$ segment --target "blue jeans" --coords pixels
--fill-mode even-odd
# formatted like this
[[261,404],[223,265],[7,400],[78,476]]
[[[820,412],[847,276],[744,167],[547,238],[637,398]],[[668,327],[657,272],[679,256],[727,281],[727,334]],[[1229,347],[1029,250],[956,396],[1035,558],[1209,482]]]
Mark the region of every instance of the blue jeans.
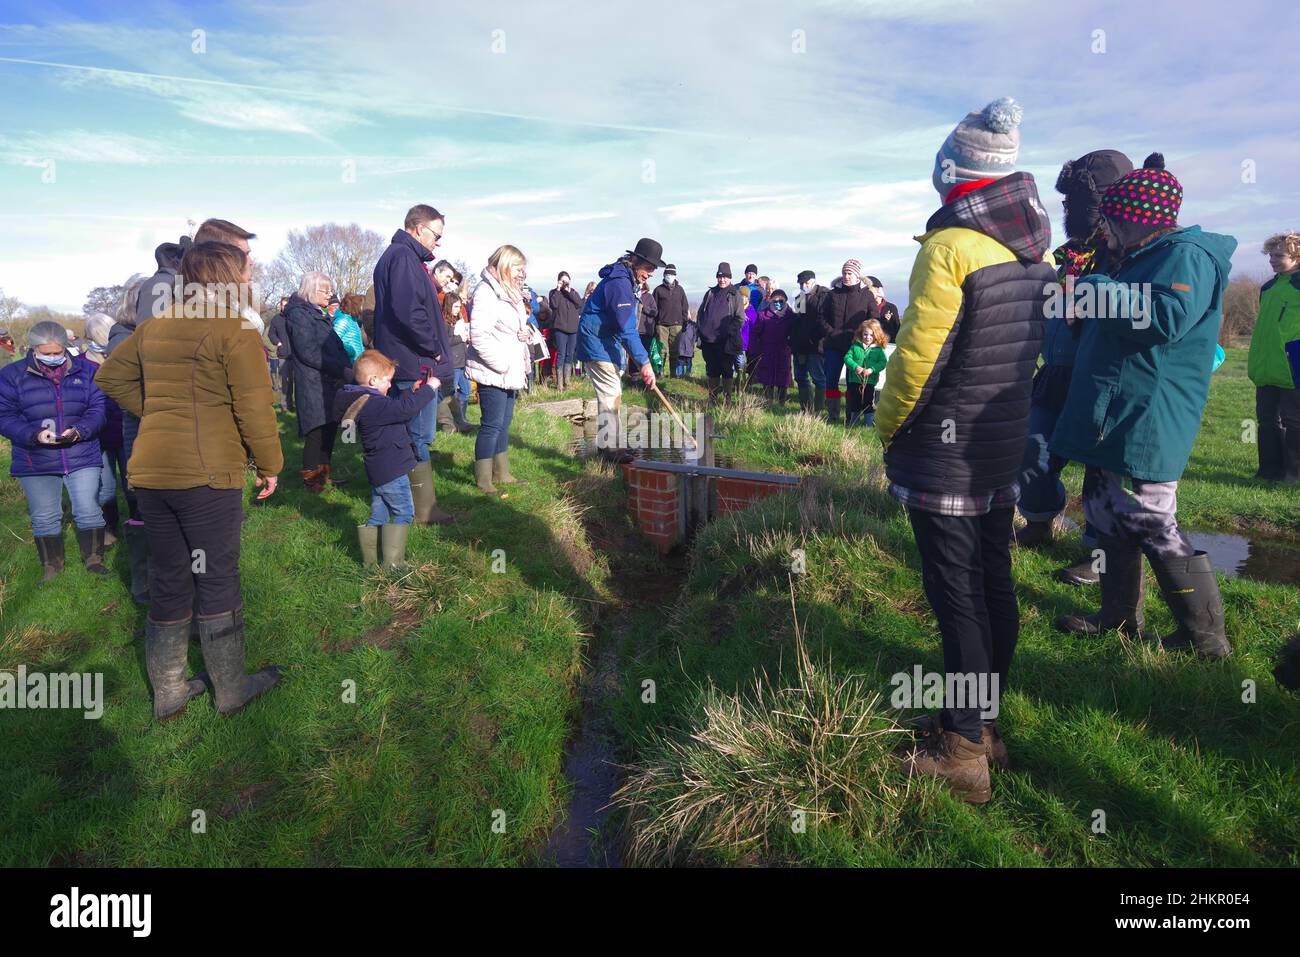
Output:
[[844,353],[839,353],[826,349],[824,353],[823,367],[824,379],[824,387],[826,398],[841,398],[840,379],[844,364]]
[[76,526],[80,529],[104,528],[105,522],[99,502],[101,468],[90,467],[77,470],[65,475],[24,476],[19,478],[26,495],[33,535],[39,537],[58,536],[62,534],[63,503],[62,498],[63,487],[67,487]]
[[[1068,494],[1059,476],[1070,460],[1050,452],[1048,446],[1062,409],[1054,400],[1042,401],[1037,396],[1031,405],[1027,441],[1019,479],[1021,490],[1018,509],[1026,521],[1051,522],[1065,509]],[[1086,523],[1082,532],[1084,545],[1089,546],[1095,544],[1096,532],[1091,523]]]
[[575,359],[576,347],[578,333],[567,333],[556,330],[553,332],[555,347],[555,360],[557,367],[573,363]]
[[481,412],[481,420],[475,446],[475,460],[489,459],[508,450],[508,432],[513,416],[517,392],[480,384],[478,392]]
[[455,370],[455,394],[459,399],[463,413],[467,409],[472,392],[472,386],[470,381],[467,376],[464,368],[459,368]]
[[[434,398],[407,422],[407,430],[415,447],[415,451],[418,461],[422,462],[430,460],[430,447],[433,443],[436,433],[437,408],[441,397],[441,388],[434,390]],[[394,382],[395,387],[401,391],[410,391],[414,385],[414,380]]]
[[124,450],[120,449],[115,452],[106,450],[102,451],[101,458],[100,481],[98,495],[98,502],[101,506],[106,505],[116,500],[118,487],[126,489],[126,464],[127,460]]
[[825,362],[823,356],[817,353],[795,354],[793,358],[794,380],[797,387],[802,389],[808,385],[810,378],[813,388],[824,393],[826,380],[825,375]]
[[372,486],[372,510],[367,526],[380,526],[386,524],[412,524],[414,516],[414,508],[412,491],[409,476],[404,474],[381,486]]
[[679,357],[676,361],[675,366],[675,373],[676,377],[690,376],[692,372],[693,360],[693,356],[684,358]]

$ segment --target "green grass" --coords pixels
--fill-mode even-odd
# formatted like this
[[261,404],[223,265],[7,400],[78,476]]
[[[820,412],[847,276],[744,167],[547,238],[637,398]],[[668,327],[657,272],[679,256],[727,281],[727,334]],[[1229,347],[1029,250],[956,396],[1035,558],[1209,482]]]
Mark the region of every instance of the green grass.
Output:
[[[163,726],[153,725],[142,651],[143,613],[128,599],[125,546],[109,551],[113,577],[98,580],[80,568],[70,534],[68,571],[42,588],[20,487],[13,480],[0,481],[0,533],[12,542],[0,559],[0,668],[104,672],[106,707],[101,721],[62,711],[4,711],[0,750],[0,863],[8,865],[320,865],[509,864],[532,861],[565,804],[562,760],[593,603],[604,599],[605,565],[588,547],[576,507],[560,486],[582,474],[582,466],[563,453],[569,425],[536,412],[519,414],[512,447],[513,471],[532,482],[503,502],[480,497],[470,476],[473,436],[439,436],[434,449],[452,454],[454,466],[437,465],[439,502],[468,520],[450,529],[416,529],[410,538],[410,575],[364,575],[358,562],[354,527],[368,515],[368,492],[355,450],[341,447],[335,469],[352,473],[352,484],[312,498],[295,481],[300,448],[291,419],[281,424],[288,466],[276,496],[248,510],[241,564],[250,664],[277,662],[288,669],[284,685],[231,719],[218,718],[207,696],[194,700],[183,717]],[[196,809],[206,813],[206,834],[191,832]],[[345,682],[356,682],[356,704],[344,703]],[[492,830],[496,810],[505,811],[503,834]],[[494,549],[503,549],[504,571],[493,571]]]
[[[995,775],[992,803],[969,808],[932,784],[909,785],[894,771],[885,746],[898,738],[888,678],[915,665],[941,669],[938,634],[920,586],[917,556],[904,515],[883,489],[877,440],[748,400],[719,414],[717,451],[741,465],[808,475],[802,488],[710,525],[687,557],[661,561],[635,537],[617,474],[569,457],[570,426],[527,407],[555,396],[545,391],[522,402],[514,431],[512,470],[532,482],[503,502],[479,497],[470,478],[473,436],[437,437],[439,502],[468,520],[451,528],[412,531],[409,575],[362,574],[352,529],[368,512],[368,492],[354,449],[342,448],[335,463],[354,483],[313,498],[296,486],[299,442],[286,421],[284,486],[267,504],[249,506],[242,565],[250,662],[286,665],[285,684],[232,719],[218,718],[206,696],[170,725],[153,724],[142,653],[142,613],[128,599],[125,547],[110,551],[111,578],[95,579],[78,566],[70,533],[68,572],[42,588],[20,487],[0,480],[0,595],[0,669],[103,672],[107,702],[101,721],[59,711],[0,711],[0,863],[119,865],[517,865],[537,862],[572,789],[563,774],[564,745],[581,711],[584,662],[601,646],[616,653],[600,695],[639,804],[624,807],[596,839],[632,863],[699,861],[734,864],[1163,866],[1300,864],[1300,700],[1277,689],[1269,672],[1279,645],[1300,627],[1300,588],[1224,579],[1227,625],[1238,654],[1214,665],[1107,640],[1064,639],[1050,628],[1054,615],[1094,603],[1097,593],[1056,583],[1051,571],[1076,556],[1077,538],[1013,558],[1024,628],[1001,720],[1015,769]],[[1254,446],[1239,441],[1254,404],[1240,349],[1215,376],[1209,409],[1180,496],[1180,518],[1201,529],[1292,531],[1300,524],[1300,492],[1253,484]],[[703,404],[701,384],[670,381],[665,387],[680,410]],[[1153,628],[1172,627],[1162,600],[1152,592],[1146,609]],[[793,549],[805,550],[807,573],[788,574]],[[1076,496],[1082,470],[1071,465],[1065,479]],[[1256,703],[1242,703],[1245,680],[1256,683]],[[206,813],[206,834],[192,831],[194,811]],[[803,809],[807,828],[793,831],[789,814]],[[1093,833],[1095,810],[1105,811],[1106,833]],[[505,572],[493,571],[493,550],[504,549]],[[345,682],[356,682],[356,704],[343,702]],[[505,811],[505,832],[493,831],[495,810]]]
[[[936,787],[920,786],[898,807],[892,781],[869,762],[858,769],[862,792],[875,799],[876,816],[850,814],[821,792],[833,768],[814,756],[815,735],[802,742],[780,731],[781,722],[754,681],[789,692],[809,684],[797,665],[796,624],[829,685],[861,681],[860,717],[878,728],[908,715],[887,708],[891,674],[943,668],[938,633],[919,581],[919,560],[904,513],[883,488],[879,443],[869,431],[852,436],[802,415],[749,408],[719,416],[719,448],[745,465],[806,473],[804,487],[712,524],[698,536],[676,600],[637,615],[617,717],[631,782],[624,796],[632,848],[638,860],[843,865],[1250,866],[1300,864],[1300,778],[1297,774],[1300,700],[1275,686],[1271,666],[1283,639],[1300,629],[1300,588],[1223,579],[1226,621],[1237,655],[1211,664],[1107,638],[1082,641],[1054,632],[1053,617],[1096,602],[1096,588],[1081,590],[1056,582],[1051,572],[1077,556],[1077,534],[1045,551],[1014,553],[1022,632],[1000,721],[1015,769],[994,775],[994,801],[983,808],[968,807]],[[1243,355],[1235,352],[1216,376],[1207,418],[1180,493],[1180,517],[1203,529],[1296,529],[1300,494],[1252,484],[1253,447],[1240,443],[1240,423],[1253,412],[1253,390],[1242,373]],[[718,793],[717,776],[742,739],[784,742],[765,751],[756,780],[783,780],[787,808],[820,808],[800,834],[779,814],[757,821]],[[1147,603],[1148,622],[1163,634],[1174,625],[1152,584]],[[656,701],[647,705],[638,690],[646,679],[656,682]],[[806,574],[789,574],[795,549],[805,552]],[[1080,468],[1072,466],[1066,475],[1077,495]],[[1095,812],[1105,812],[1105,833],[1094,833]],[[738,775],[731,796],[751,785]],[[659,814],[646,813],[648,789]],[[761,788],[765,807],[778,802]],[[1254,704],[1242,699],[1253,682]]]

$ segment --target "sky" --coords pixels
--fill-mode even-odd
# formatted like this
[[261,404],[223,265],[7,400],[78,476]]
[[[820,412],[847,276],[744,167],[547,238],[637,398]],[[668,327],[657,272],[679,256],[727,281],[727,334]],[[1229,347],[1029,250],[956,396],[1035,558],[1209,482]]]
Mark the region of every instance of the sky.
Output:
[[325,222],[356,222],[389,238],[413,203],[430,203],[447,216],[442,255],[479,270],[497,245],[513,243],[527,255],[530,284],[545,291],[564,268],[579,287],[643,236],[658,239],[694,302],[725,259],[737,276],[750,261],[789,291],[805,267],[828,284],[848,257],[885,282],[887,297],[903,306],[916,237],[940,201],[929,181],[937,149],[960,118],[1002,95],[1024,106],[1019,168],[1034,175],[1053,222],[1053,243],[1064,240],[1056,176],[1063,162],[1099,147],[1123,150],[1137,163],[1157,149],[1186,188],[1181,221],[1238,238],[1233,270],[1266,274],[1260,243],[1278,230],[1300,228],[1300,106],[1283,64],[1295,62],[1297,15],[1289,5],[1237,0],[1229,13],[1207,2],[1023,2],[1019,0],[788,0],[784,2],[664,2],[623,7],[606,3],[469,2],[113,3],[4,0],[0,14],[0,289],[27,302],[78,313],[89,289],[153,271],[152,249],[214,216],[256,231],[253,256],[269,262],[292,230]]

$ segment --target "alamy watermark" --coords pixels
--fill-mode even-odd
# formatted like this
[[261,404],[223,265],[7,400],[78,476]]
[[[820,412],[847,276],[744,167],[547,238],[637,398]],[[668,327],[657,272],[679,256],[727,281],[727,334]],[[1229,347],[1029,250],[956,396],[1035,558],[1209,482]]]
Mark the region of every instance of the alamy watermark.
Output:
[[925,672],[919,664],[910,672],[895,673],[890,680],[893,690],[890,700],[892,708],[924,710],[947,709],[955,710],[978,708],[982,719],[989,720],[996,719],[1000,709],[1000,689],[998,673],[957,673]]
[[0,671],[0,710],[83,710],[85,720],[97,720],[103,716],[103,673],[54,673],[28,672],[25,665],[20,665],[16,672]]
[[597,415],[596,448],[657,449],[683,449],[692,453],[703,449],[706,436],[707,418],[703,413],[682,413],[676,417],[668,413],[656,412],[628,414],[626,409],[616,413],[602,412]]

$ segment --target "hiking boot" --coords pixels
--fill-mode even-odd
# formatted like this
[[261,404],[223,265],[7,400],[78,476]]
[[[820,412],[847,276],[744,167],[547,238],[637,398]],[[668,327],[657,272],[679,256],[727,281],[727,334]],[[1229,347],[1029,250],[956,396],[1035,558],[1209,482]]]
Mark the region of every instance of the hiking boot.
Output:
[[282,677],[278,666],[270,666],[250,675],[246,673],[244,627],[242,610],[198,618],[198,630],[207,673],[212,683],[217,711],[223,715],[231,715],[238,712],[249,702],[277,685]]
[[1047,521],[1028,521],[1023,528],[1013,528],[1012,539],[1012,544],[1020,547],[1035,548],[1050,546],[1054,539],[1052,519]]
[[443,511],[438,507],[434,483],[432,463],[427,460],[416,464],[408,473],[411,486],[415,512],[414,523],[425,525],[448,525],[459,521],[459,516]]
[[1130,638],[1141,638],[1144,621],[1144,587],[1142,553],[1138,544],[1126,539],[1098,536],[1099,547],[1103,552],[1103,570],[1100,575],[1101,593],[1101,610],[1093,615],[1066,615],[1058,617],[1055,623],[1058,630],[1081,635],[1097,636],[1109,629],[1117,629]]
[[1208,554],[1198,550],[1193,556],[1153,560],[1152,566],[1164,598],[1178,626],[1176,632],[1159,639],[1161,646],[1171,650],[1194,650],[1202,657],[1213,659],[1228,657],[1233,650],[1225,634],[1223,608],[1219,587]]
[[304,486],[308,492],[315,494],[319,494],[324,491],[326,486],[324,466],[318,466],[313,468],[305,468],[300,471],[301,478]]
[[[1010,770],[1009,753],[1000,735],[996,720],[983,722],[982,731],[982,741],[986,749],[990,768],[996,767],[1000,770]],[[924,739],[943,732],[938,714],[927,714],[905,723]]]
[[956,794],[969,803],[981,804],[991,800],[991,790],[988,751],[984,742],[974,742],[955,732],[944,730],[937,734],[927,736],[923,743],[910,750],[902,759],[905,772],[910,776],[924,775],[943,779]]
[[109,574],[109,570],[103,565],[104,540],[104,528],[91,529],[77,529],[76,533],[82,561],[87,571],[97,575],[105,576]]
[[404,569],[406,565],[406,553],[410,524],[386,524],[382,526],[381,535],[382,566],[386,569]]
[[50,536],[35,536],[35,544],[43,571],[42,583],[49,582],[63,571],[65,555],[64,548],[64,539],[62,534]]
[[367,525],[358,525],[357,530],[360,552],[363,566],[374,566],[378,564],[379,548],[379,526]]
[[1094,566],[1095,560],[1090,553],[1073,565],[1058,570],[1055,577],[1065,583],[1078,586],[1092,585],[1100,583],[1100,576]]
[[493,459],[479,459],[474,461],[474,472],[476,484],[479,490],[486,494],[499,496],[503,498],[507,496],[496,488],[493,482],[494,463]]
[[320,467],[323,471],[322,477],[326,487],[333,486],[344,486],[348,484],[348,479],[346,476],[338,478],[334,477],[331,464],[325,464]]
[[206,692],[205,682],[196,678],[187,680],[185,676],[188,666],[188,653],[191,623],[190,619],[164,623],[158,623],[146,617],[145,630],[145,657],[148,676],[153,692],[153,714],[160,724],[180,715],[192,699]]
[[126,543],[130,572],[130,591],[133,602],[146,606],[150,601],[148,568],[149,560],[149,548],[145,526],[141,523],[128,521],[124,527],[123,532]]
[[509,469],[509,451],[495,454],[492,460],[493,466],[493,483],[503,485],[511,485],[528,484],[527,481],[513,477]]

